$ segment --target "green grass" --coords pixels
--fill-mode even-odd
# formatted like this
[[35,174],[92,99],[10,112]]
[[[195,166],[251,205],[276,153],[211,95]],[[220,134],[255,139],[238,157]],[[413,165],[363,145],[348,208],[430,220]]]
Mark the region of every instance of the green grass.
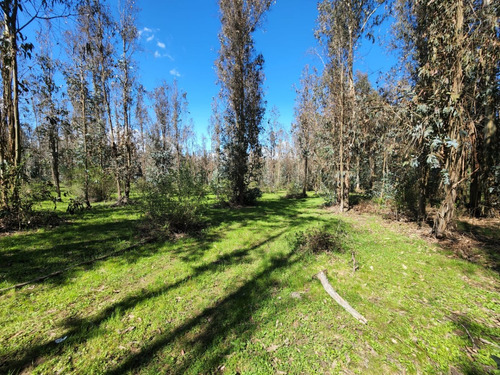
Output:
[[[30,372],[37,374],[71,373],[108,374],[135,373],[154,374],[243,373],[258,374],[281,373],[357,373],[361,374],[404,373],[446,374],[454,368],[468,374],[492,372],[496,365],[491,355],[500,356],[499,348],[478,339],[498,344],[500,333],[499,274],[459,259],[417,237],[410,237],[386,225],[380,217],[366,215],[336,215],[319,208],[321,199],[285,200],[275,195],[265,195],[257,207],[234,209],[212,209],[209,215],[212,225],[196,238],[182,238],[175,242],[150,243],[93,264],[75,268],[57,277],[0,295],[0,373]],[[137,243],[142,238],[135,228],[141,214],[135,206],[113,208],[102,203],[59,227],[0,237],[0,288],[4,288]],[[291,251],[289,241],[292,233],[321,225],[335,229],[341,222],[348,231],[344,254],[306,255]],[[331,284],[349,303],[369,320],[368,325],[361,325],[335,303],[312,276],[326,268]],[[355,252],[360,269],[352,274],[351,251]],[[299,292],[302,298],[293,298],[292,292]],[[55,339],[68,337],[57,345]]]

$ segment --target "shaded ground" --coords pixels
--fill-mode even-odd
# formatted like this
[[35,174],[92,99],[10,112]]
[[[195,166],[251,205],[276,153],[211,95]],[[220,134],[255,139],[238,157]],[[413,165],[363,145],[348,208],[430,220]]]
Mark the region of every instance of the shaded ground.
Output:
[[[215,209],[211,211],[212,225],[198,238],[183,238],[178,241],[149,244],[47,281],[0,295],[0,373],[150,373],[187,374],[210,373],[320,373],[399,374],[403,373],[456,374],[493,373],[497,366],[494,358],[499,357],[500,321],[499,274],[482,266],[452,257],[405,226],[385,221],[377,216],[352,213],[340,216],[319,208],[320,199],[286,200],[267,194],[259,206],[239,209]],[[136,241],[134,226],[141,214],[132,207],[110,208],[103,206],[62,227],[47,231],[30,232],[0,238],[1,285],[5,287],[63,265],[130,245]],[[325,225],[333,230],[341,224],[349,230],[344,254],[305,255],[292,252],[288,238],[294,233]],[[326,268],[333,287],[370,321],[366,326],[359,324],[329,298],[313,275]],[[356,257],[359,270],[352,273],[351,253]]]

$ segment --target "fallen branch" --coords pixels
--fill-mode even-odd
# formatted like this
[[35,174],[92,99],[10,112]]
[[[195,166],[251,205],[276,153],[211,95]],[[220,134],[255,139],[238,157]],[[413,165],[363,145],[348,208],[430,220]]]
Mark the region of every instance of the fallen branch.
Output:
[[121,250],[119,250],[94,258],[90,260],[81,262],[71,266],[37,278],[2,289],[0,289],[0,294],[12,289],[18,289],[30,284],[32,284],[60,275],[65,272],[70,271],[74,269],[83,265],[91,264],[97,261],[103,260],[110,257],[129,251],[139,246],[143,245],[148,241],[142,241],[138,243]]
[[319,279],[326,292],[341,306],[355,318],[361,323],[366,324],[367,320],[353,308],[349,304],[349,303],[342,298],[333,288],[329,282],[326,275],[326,271],[322,271],[314,276]]
[[472,343],[473,347],[473,349],[476,349],[477,348],[475,343],[474,340],[474,339],[465,325],[461,324],[460,324],[465,330],[469,338]]
[[483,342],[483,343],[491,345],[497,348],[498,349],[500,349],[500,346],[485,339],[481,338],[479,338],[479,341]]

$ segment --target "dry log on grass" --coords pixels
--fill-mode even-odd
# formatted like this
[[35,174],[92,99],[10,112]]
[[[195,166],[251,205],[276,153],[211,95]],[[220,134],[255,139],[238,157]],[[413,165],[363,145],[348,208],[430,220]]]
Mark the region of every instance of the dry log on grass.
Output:
[[326,292],[341,306],[355,318],[361,323],[366,324],[367,322],[366,318],[364,317],[353,308],[349,304],[349,303],[342,298],[333,288],[329,282],[326,275],[326,271],[322,271],[315,275],[316,278],[318,278]]

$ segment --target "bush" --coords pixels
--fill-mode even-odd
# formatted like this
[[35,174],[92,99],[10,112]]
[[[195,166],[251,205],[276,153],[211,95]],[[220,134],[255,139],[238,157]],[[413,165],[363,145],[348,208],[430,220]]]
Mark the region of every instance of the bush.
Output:
[[343,246],[347,232],[345,230],[345,225],[339,221],[337,228],[332,229],[325,226],[321,227],[315,227],[307,229],[307,230],[294,233],[289,239],[289,244],[294,252],[299,252],[309,254],[318,254],[324,252],[336,252],[340,253],[344,251]]
[[288,199],[299,199],[304,198],[308,195],[303,194],[303,187],[299,184],[300,183],[295,182],[291,183],[287,186],[285,198]]
[[318,193],[318,194],[323,200],[323,206],[326,207],[331,207],[335,205],[337,201],[337,195],[335,190],[334,190],[323,188]]
[[0,231],[18,230],[48,226],[58,226],[63,220],[58,216],[56,212],[50,211],[38,211],[34,210],[34,206],[48,200],[52,201],[56,205],[55,192],[53,186],[50,182],[39,182],[24,186],[19,197],[19,201],[17,206],[13,206],[0,210]]
[[244,196],[244,204],[252,206],[252,205],[256,205],[257,201],[258,198],[262,197],[262,192],[258,187],[254,187],[246,190]]
[[156,170],[152,173],[148,173],[149,178],[144,182],[140,188],[143,197],[142,202],[144,209],[146,222],[152,230],[159,231],[168,236],[178,233],[196,232],[206,226],[205,214],[206,206],[206,196],[205,187],[202,180],[187,163],[184,163],[178,171],[171,168],[164,169],[160,171]]
[[91,171],[89,181],[89,199],[93,202],[100,202],[110,200],[112,193],[116,191],[115,181],[112,173],[103,170],[99,168],[96,168]]

